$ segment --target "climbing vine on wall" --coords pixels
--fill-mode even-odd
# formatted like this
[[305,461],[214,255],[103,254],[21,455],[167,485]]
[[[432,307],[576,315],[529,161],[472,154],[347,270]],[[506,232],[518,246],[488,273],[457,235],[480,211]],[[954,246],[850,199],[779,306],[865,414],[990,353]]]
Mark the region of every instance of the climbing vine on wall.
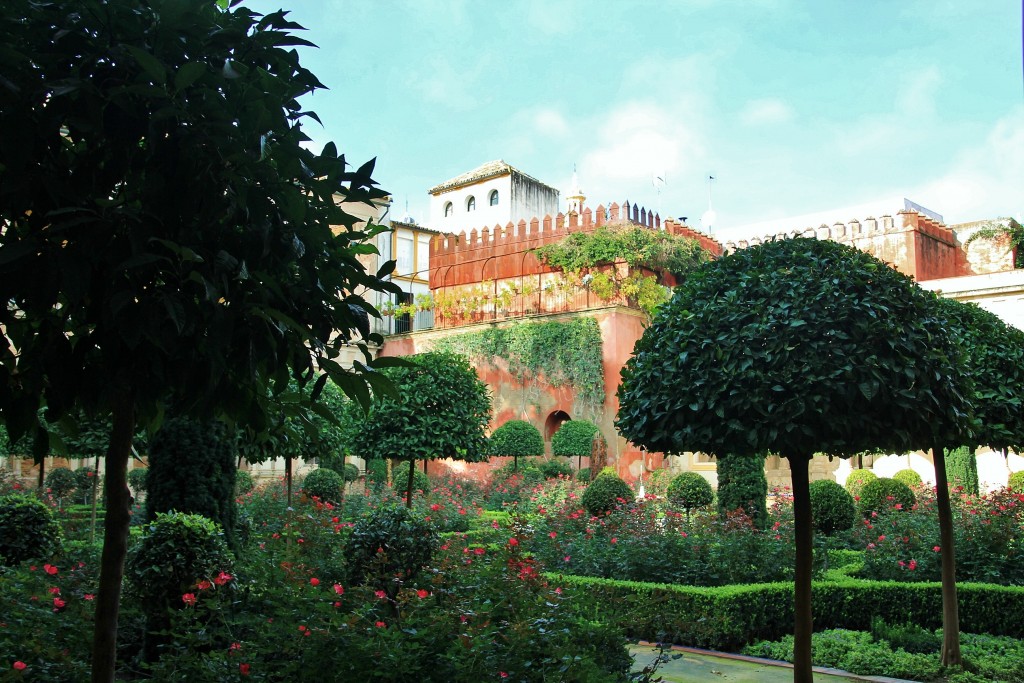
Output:
[[595,409],[603,404],[605,395],[602,361],[602,340],[597,320],[587,317],[580,317],[568,321],[526,322],[453,336],[433,343],[435,350],[453,351],[467,357],[478,364],[494,365],[493,358],[502,358],[507,364],[510,372],[519,381],[527,380],[539,374],[543,374],[548,384],[554,387],[569,386],[573,388],[578,401],[588,407]]
[[1011,251],[1016,248],[1017,252],[1014,267],[1019,268],[1024,268],[1024,235],[1024,226],[1012,218],[1005,223],[993,221],[973,234],[967,239],[966,244],[970,244],[976,240],[981,239],[995,240],[1000,239],[1008,239]]

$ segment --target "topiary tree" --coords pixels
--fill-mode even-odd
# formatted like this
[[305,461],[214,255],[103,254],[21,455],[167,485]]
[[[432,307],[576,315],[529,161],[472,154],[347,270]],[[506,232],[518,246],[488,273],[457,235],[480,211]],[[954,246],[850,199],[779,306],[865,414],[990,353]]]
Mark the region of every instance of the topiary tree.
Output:
[[[378,394],[372,407],[364,414],[353,406],[348,409],[354,428],[350,445],[355,453],[368,460],[388,458],[406,460],[412,462],[437,458],[452,458],[471,462],[485,460],[487,456],[487,441],[485,430],[490,420],[491,402],[488,388],[463,356],[442,352],[433,352],[406,357],[407,366],[388,368],[383,372],[394,385],[397,396]],[[406,492],[406,505],[411,507],[414,482],[411,468],[407,469]]]
[[859,511],[866,517],[870,516],[872,512],[882,512],[894,510],[910,510],[916,502],[916,497],[910,487],[903,483],[894,479],[882,477],[869,482],[863,487],[858,504]]
[[[77,468],[74,472],[76,483],[76,492],[84,504],[90,504],[93,500],[94,489],[98,489],[97,474],[95,469],[87,466]],[[129,484],[131,483],[129,476]]]
[[408,492],[408,480],[412,477],[412,491],[428,492],[430,489],[430,482],[428,476],[422,470],[418,469],[412,461],[405,461],[393,468],[392,475],[392,487],[399,493]]
[[868,483],[877,479],[878,477],[873,471],[865,469],[853,469],[846,479],[845,488],[854,498],[859,498],[863,487]]
[[78,483],[74,473],[69,469],[65,467],[58,467],[50,470],[46,477],[46,486],[48,490],[57,500],[59,506],[63,499],[71,495],[76,489]]
[[406,507],[385,506],[376,510],[356,521],[346,548],[348,556],[350,580],[357,585],[367,584],[385,592],[394,611],[398,609],[396,597],[403,584],[415,578],[430,562],[439,545],[439,536],[433,525],[417,513]]
[[844,531],[852,528],[856,515],[856,509],[853,497],[844,487],[831,480],[820,480],[809,483],[809,492],[813,524],[815,529],[826,536],[831,535],[838,531]]
[[134,494],[136,498],[140,498],[145,494],[147,490],[148,468],[136,468],[131,470],[127,474],[127,482]]
[[691,273],[647,328],[622,372],[618,429],[633,442],[664,453],[689,451],[762,459],[766,452],[778,453],[789,460],[793,482],[796,535],[794,677],[797,682],[811,683],[811,583],[813,534],[810,511],[808,464],[818,451],[846,456],[875,447],[900,453],[928,443],[962,421],[967,411],[960,348],[946,335],[933,303],[935,295],[921,290],[909,279],[868,254],[835,242],[801,238],[773,241],[732,253]]
[[1024,470],[1010,473],[1008,480],[1008,487],[1012,490],[1019,493],[1024,493]]
[[764,529],[768,522],[767,499],[767,482],[763,462],[755,458],[725,456],[717,457],[717,469],[718,483],[717,487],[718,511],[723,515],[740,509],[749,517],[757,528]]
[[280,408],[276,398],[290,376],[311,380],[314,367],[324,368],[350,397],[366,397],[368,380],[380,384],[382,378],[336,360],[346,344],[380,343],[379,335],[370,335],[366,289],[398,293],[398,286],[384,281],[390,267],[368,274],[356,255],[374,250],[362,242],[383,228],[359,228],[359,219],[343,211],[343,202],[369,203],[387,196],[372,180],[373,163],[351,170],[332,143],[318,153],[307,147],[301,123],[316,116],[299,103],[322,85],[300,62],[294,46],[304,44],[282,11],[265,16],[224,0],[152,0],[144,3],[79,0],[72,11],[63,3],[10,0],[0,15],[0,73],[4,73],[0,128],[0,316],[6,340],[0,351],[0,413],[14,442],[36,424],[36,410],[45,404],[49,420],[59,421],[77,405],[90,415],[111,415],[113,425],[106,460],[104,542],[94,622],[93,680],[114,681],[117,623],[130,516],[126,471],[134,433],[142,426],[157,427],[165,408],[208,418],[226,416],[261,433]]
[[922,485],[923,481],[920,475],[913,469],[908,468],[897,471],[893,474],[892,478],[912,488]]
[[356,481],[359,479],[360,473],[359,467],[352,463],[345,463],[342,474],[345,483],[351,483]]
[[605,516],[620,505],[631,503],[634,497],[634,493],[631,487],[623,480],[613,473],[600,473],[587,487],[581,497],[581,502],[586,510],[593,516]]
[[222,529],[213,521],[201,515],[181,512],[159,513],[144,526],[141,542],[135,547],[127,562],[126,573],[128,581],[147,617],[147,632],[145,640],[146,661],[156,661],[159,645],[167,641],[166,631],[170,625],[169,610],[185,608],[182,595],[200,593],[199,583],[205,581],[212,585],[220,584],[232,570],[233,557],[228,548]]
[[666,491],[666,496],[673,507],[684,510],[689,521],[691,510],[709,506],[714,500],[714,491],[709,482],[696,472],[682,472],[673,478]]
[[59,524],[54,518],[50,508],[37,498],[15,494],[0,498],[0,563],[11,566],[27,560],[39,560],[51,558],[60,551],[63,540],[63,533]]
[[570,420],[563,423],[551,438],[552,452],[553,456],[578,457],[578,463],[577,469],[582,469],[582,457],[588,457],[592,454],[594,435],[600,433],[600,429],[591,422],[584,420]]
[[544,456],[544,443],[543,438],[539,430],[529,422],[522,420],[509,420],[496,429],[489,438],[488,448],[490,456],[501,457],[513,456],[513,469],[518,469],[518,457]]
[[376,460],[370,460],[366,461],[366,479],[369,484],[380,486],[387,484],[388,472],[388,465],[385,460],[380,459]]
[[337,504],[341,503],[343,496],[344,478],[333,470],[328,468],[317,468],[308,473],[302,483],[302,493],[311,498],[316,498],[325,503]]
[[966,446],[962,446],[946,452],[945,465],[946,476],[949,484],[955,487],[962,487],[963,492],[972,495],[978,495],[980,489],[976,457],[973,449]]
[[235,432],[220,422],[202,422],[186,417],[176,417],[166,421],[151,439],[146,480],[147,492],[145,510],[145,520],[152,523],[158,514],[173,511],[201,515],[216,522],[223,530],[229,545],[236,548],[235,527],[238,515],[235,502],[236,444]]

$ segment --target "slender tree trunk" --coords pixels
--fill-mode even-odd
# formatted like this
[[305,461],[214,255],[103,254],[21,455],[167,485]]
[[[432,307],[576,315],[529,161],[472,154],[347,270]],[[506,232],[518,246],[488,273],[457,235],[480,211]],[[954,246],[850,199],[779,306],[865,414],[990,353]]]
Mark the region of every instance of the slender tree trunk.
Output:
[[285,470],[286,482],[286,499],[288,508],[292,508],[292,460],[290,456],[286,456]]
[[813,562],[813,538],[809,491],[809,457],[791,455],[788,459],[790,463],[794,502],[796,553],[794,602],[794,683],[813,683],[811,641],[813,627],[811,601],[811,582]]
[[44,490],[45,478],[45,456],[40,459],[39,464],[39,472],[38,476],[37,487],[41,492]]
[[412,505],[412,497],[414,477],[414,461],[410,459],[409,471],[407,483],[406,507],[411,509]]
[[951,507],[943,447],[935,444],[932,449],[933,460],[936,477],[936,500],[940,529],[940,549],[942,594],[943,640],[941,650],[941,662],[943,666],[962,666],[960,639],[957,588],[955,578],[955,553]]
[[131,498],[127,483],[127,468],[135,426],[134,397],[130,389],[123,389],[117,399],[112,411],[113,427],[106,458],[105,492],[106,496],[106,513],[98,592],[94,622],[94,635],[92,659],[92,683],[113,683],[115,679],[116,647],[121,588],[129,533]]
[[92,480],[92,496],[90,536],[90,543],[95,543],[95,536],[97,516],[99,468],[99,454],[97,453],[94,462],[94,468]]

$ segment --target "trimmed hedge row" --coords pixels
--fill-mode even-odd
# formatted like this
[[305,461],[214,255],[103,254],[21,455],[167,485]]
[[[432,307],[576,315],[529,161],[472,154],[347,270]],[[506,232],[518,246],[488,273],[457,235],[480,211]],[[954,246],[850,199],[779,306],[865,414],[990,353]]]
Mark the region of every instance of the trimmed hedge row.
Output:
[[[548,579],[569,590],[580,614],[617,624],[633,639],[661,641],[730,652],[759,640],[775,640],[793,632],[793,584],[779,583],[703,588],[548,574]],[[813,582],[812,603],[815,630],[835,629],[870,630],[872,617],[880,617],[888,623],[913,623],[931,630],[941,627],[941,584],[868,581],[842,578]],[[1024,638],[1024,588],[966,583],[958,585],[961,631]]]

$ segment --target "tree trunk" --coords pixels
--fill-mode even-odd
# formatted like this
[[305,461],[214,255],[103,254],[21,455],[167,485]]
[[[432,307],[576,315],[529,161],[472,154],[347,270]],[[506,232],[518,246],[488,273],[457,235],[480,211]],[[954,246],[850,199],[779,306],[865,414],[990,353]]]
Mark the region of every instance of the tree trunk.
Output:
[[412,496],[414,477],[414,461],[410,459],[409,473],[408,475],[406,497],[406,507],[411,509],[412,505]]
[[285,471],[287,493],[286,494],[287,507],[292,508],[292,459],[290,456],[286,456]]
[[127,469],[135,426],[133,393],[125,388],[116,399],[112,409],[113,427],[106,458],[105,492],[106,496],[106,513],[98,592],[94,622],[94,634],[92,658],[92,683],[114,683],[115,677],[117,632],[121,590],[130,524],[131,498],[127,483]]
[[91,487],[92,491],[90,531],[90,543],[95,543],[95,536],[97,516],[99,468],[99,454],[97,453],[94,462],[94,469]]
[[37,487],[40,491],[40,492],[44,491],[45,477],[45,456],[39,460],[39,472],[38,476]]
[[960,643],[957,587],[955,580],[955,550],[953,536],[952,515],[943,446],[935,445],[932,449],[933,460],[936,477],[936,500],[940,529],[940,538],[943,640],[941,651],[941,662],[943,666],[962,666],[962,658]]
[[813,683],[811,643],[813,628],[811,601],[811,582],[813,563],[813,538],[809,490],[809,458],[801,456],[789,456],[793,488],[795,525],[796,554],[794,600],[794,683]]

